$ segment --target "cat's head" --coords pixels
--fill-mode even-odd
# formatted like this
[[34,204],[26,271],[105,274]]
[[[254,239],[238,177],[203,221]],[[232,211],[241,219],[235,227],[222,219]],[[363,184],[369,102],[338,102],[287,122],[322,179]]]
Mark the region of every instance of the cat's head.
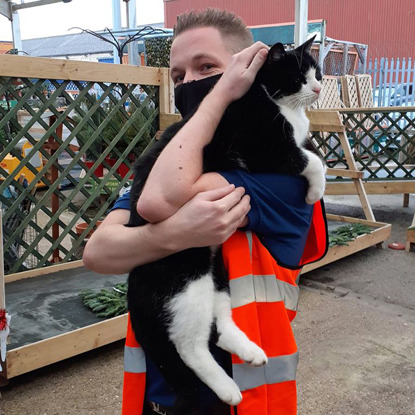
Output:
[[267,60],[259,74],[258,80],[265,88],[271,97],[278,103],[289,105],[291,107],[306,107],[312,104],[318,97],[321,90],[321,84],[320,82],[322,78],[320,68],[310,53],[311,47],[315,37],[308,40],[297,48],[290,51],[285,51],[284,46],[280,43],[273,45],[269,51]]

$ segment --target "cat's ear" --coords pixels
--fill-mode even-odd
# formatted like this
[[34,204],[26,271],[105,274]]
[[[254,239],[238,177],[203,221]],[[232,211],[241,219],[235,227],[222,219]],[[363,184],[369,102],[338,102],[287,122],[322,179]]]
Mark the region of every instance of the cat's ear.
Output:
[[277,43],[273,45],[269,51],[268,56],[268,60],[273,61],[277,61],[284,57],[286,54],[286,52],[282,43]]
[[312,45],[316,37],[316,35],[315,35],[309,39],[304,43],[297,48],[297,50],[303,52],[301,51],[305,51],[309,53],[310,53]]

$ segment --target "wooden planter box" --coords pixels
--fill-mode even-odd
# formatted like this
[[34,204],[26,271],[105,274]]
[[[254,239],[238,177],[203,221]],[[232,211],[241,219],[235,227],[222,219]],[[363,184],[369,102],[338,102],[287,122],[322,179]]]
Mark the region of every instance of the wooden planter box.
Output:
[[408,229],[407,232],[407,238],[406,249],[408,252],[415,248],[415,229]]
[[372,233],[361,235],[354,240],[349,242],[347,246],[334,246],[329,249],[327,254],[323,259],[312,264],[306,265],[302,270],[302,274],[313,270],[362,250],[372,246],[380,244],[390,237],[391,231],[391,225],[384,223],[371,221],[349,217],[339,215],[327,214],[327,218],[328,222],[332,221],[341,222],[345,224],[359,223],[373,228]]
[[[6,298],[10,298],[7,302],[7,309],[11,316],[9,343],[7,347],[6,360],[2,365],[3,370],[0,374],[3,381],[48,365],[77,355],[125,338],[127,325],[127,314],[105,320],[98,317],[83,306],[76,287],[69,293],[64,293],[64,287],[68,285],[68,279],[75,277],[87,284],[83,288],[97,288],[113,286],[115,282],[122,282],[126,280],[126,276],[112,276],[109,280],[105,281],[106,276],[96,274],[85,269],[81,260],[72,262],[4,276]],[[36,308],[18,304],[37,296],[45,301],[40,300]],[[62,303],[58,308],[49,302],[54,295],[56,299],[55,304]],[[28,327],[31,317],[27,318],[30,313],[34,315],[33,324]],[[37,322],[34,320],[39,320],[40,327],[36,327]],[[61,284],[63,289],[57,288]],[[23,309],[24,313],[19,312]]]

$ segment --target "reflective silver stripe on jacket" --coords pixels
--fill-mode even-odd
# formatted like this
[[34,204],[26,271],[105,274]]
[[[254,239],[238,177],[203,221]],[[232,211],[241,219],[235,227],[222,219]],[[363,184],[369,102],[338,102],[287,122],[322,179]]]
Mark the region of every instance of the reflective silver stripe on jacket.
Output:
[[232,365],[233,374],[233,378],[237,384],[241,391],[256,388],[268,384],[268,385],[278,383],[295,380],[296,376],[296,372],[299,356],[298,352],[292,354],[269,358],[268,362],[265,366],[255,367],[245,363]]
[[[274,275],[254,275],[250,274],[245,276],[235,279],[229,281],[230,285],[231,299],[231,307],[234,308],[255,302],[276,302],[283,301],[286,308],[293,311],[297,311],[299,296],[299,287],[277,279]],[[253,239],[251,231],[246,231],[245,234],[247,238],[250,257],[252,262]]]
[[283,301],[287,309],[296,311],[297,309],[299,294],[299,288],[293,285],[280,280],[276,279],[275,275],[256,275],[254,276],[250,274],[242,277],[230,280],[231,304],[232,308],[239,307],[254,302],[276,302]]
[[142,373],[146,372],[146,368],[145,353],[141,347],[133,347],[125,346],[124,353],[124,371],[131,373]]

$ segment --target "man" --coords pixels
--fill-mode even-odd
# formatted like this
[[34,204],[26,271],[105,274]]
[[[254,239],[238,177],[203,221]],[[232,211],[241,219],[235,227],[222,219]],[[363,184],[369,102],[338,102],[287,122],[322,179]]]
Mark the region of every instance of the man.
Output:
[[[265,371],[265,381],[258,380],[258,373],[232,358],[234,378],[243,391],[243,401],[238,407],[238,415],[263,414],[295,415],[296,409],[295,371],[297,352],[289,321],[294,317],[298,290],[295,282],[298,272],[279,267],[255,236],[248,240],[243,232],[234,233],[237,228],[257,222],[258,211],[247,217],[251,201],[241,184],[245,184],[255,197],[254,204],[256,212],[261,204],[261,191],[269,197],[266,184],[258,192],[254,191],[250,175],[243,173],[214,173],[202,174],[202,149],[209,143],[222,116],[229,104],[246,94],[267,56],[267,46],[259,42],[253,44],[250,32],[239,18],[229,13],[211,9],[198,13],[190,13],[179,16],[171,51],[171,75],[178,92],[187,87],[187,92],[176,102],[183,115],[200,103],[195,114],[163,150],[149,176],[137,206],[138,213],[151,223],[139,228],[127,228],[122,225],[128,222],[128,196],[119,201],[87,245],[84,254],[84,261],[87,267],[103,273],[117,273],[128,272],[134,267],[190,247],[219,244],[223,242],[224,260],[231,282],[231,296],[235,302],[233,312],[235,320],[250,338],[262,346],[271,360]],[[172,404],[171,392],[162,380],[159,386],[155,368],[147,361],[148,380],[146,398],[155,408],[168,407]],[[277,296],[269,294],[246,303],[240,302],[232,288],[240,286],[247,274],[264,278],[264,285]],[[123,414],[141,414],[141,402],[130,396],[125,386],[142,382],[136,377],[134,381],[125,381]],[[277,192],[284,187],[290,191],[282,191],[283,199],[298,185],[298,178],[274,177],[264,179],[280,183]],[[299,218],[304,219],[301,233],[307,236],[313,209],[304,205],[305,192],[301,197]],[[208,95],[198,90],[201,80],[210,81],[210,76],[224,73]],[[292,251],[298,253],[295,266],[300,264],[306,237],[300,236],[301,242],[292,244]],[[218,415],[222,409],[210,409],[205,403],[200,413]],[[274,227],[280,226],[281,219],[264,217],[265,222]],[[131,343],[132,332],[127,337],[127,350],[138,351],[138,345]],[[312,248],[308,261],[319,255]],[[272,202],[273,210],[278,210],[278,206]],[[257,321],[252,321],[252,315],[256,315]],[[269,282],[269,275],[275,276]],[[223,411],[229,414],[229,407]]]

